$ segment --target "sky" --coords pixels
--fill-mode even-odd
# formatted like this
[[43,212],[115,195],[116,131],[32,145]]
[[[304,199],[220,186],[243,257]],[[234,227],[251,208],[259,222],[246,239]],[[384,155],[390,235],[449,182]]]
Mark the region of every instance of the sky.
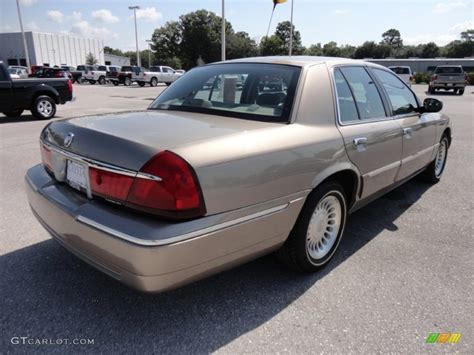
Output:
[[[303,45],[308,46],[312,44],[334,41],[340,44],[359,45],[368,40],[379,42],[384,31],[394,27],[400,31],[405,44],[417,44],[433,41],[439,45],[443,45],[459,37],[459,33],[468,28],[474,28],[474,0],[327,0],[294,0],[294,25],[301,33]],[[25,30],[57,33],[68,33],[83,37],[100,38],[104,40],[104,45],[125,50],[135,50],[135,42],[133,12],[127,6],[138,5],[141,9],[137,11],[139,44],[141,50],[147,48],[146,40],[151,38],[154,29],[162,26],[168,21],[178,20],[179,16],[202,8],[221,15],[221,0],[19,0]],[[225,0],[226,18],[232,25],[235,31],[244,31],[257,40],[266,34],[268,23],[273,5],[271,0]],[[20,29],[15,0],[0,0],[0,32],[14,32]],[[274,15],[270,32],[274,32],[277,23],[290,19],[291,7],[291,0],[277,6]]]

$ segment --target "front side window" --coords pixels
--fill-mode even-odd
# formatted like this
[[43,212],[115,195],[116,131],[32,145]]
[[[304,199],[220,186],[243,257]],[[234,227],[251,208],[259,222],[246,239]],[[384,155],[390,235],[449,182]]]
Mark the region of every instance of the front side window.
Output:
[[289,118],[294,99],[295,92],[301,69],[294,66],[271,64],[262,64],[235,63],[230,64],[217,64],[195,68],[186,75],[186,80],[179,80],[164,92],[150,105],[150,109],[186,111],[220,115],[253,120],[261,120],[273,122],[287,122]]
[[348,84],[344,77],[338,68],[334,73],[334,77],[336,85],[336,89],[338,102],[339,112],[341,122],[359,121],[359,117],[354,99]]
[[381,83],[387,93],[389,99],[391,103],[393,111],[393,115],[397,115],[408,114],[414,112],[418,105],[417,101],[414,95],[408,87],[396,76],[391,73],[384,70],[378,69],[371,69]]
[[364,67],[342,67],[341,70],[350,87],[356,102],[356,103],[361,120],[370,119],[381,118],[386,116],[382,100],[377,88],[374,82],[367,72]]

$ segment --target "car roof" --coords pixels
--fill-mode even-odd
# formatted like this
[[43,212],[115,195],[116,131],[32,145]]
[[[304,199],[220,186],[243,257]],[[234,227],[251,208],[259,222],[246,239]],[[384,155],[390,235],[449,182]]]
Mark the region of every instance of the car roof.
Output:
[[331,67],[343,64],[349,64],[364,65],[387,69],[380,65],[361,60],[357,60],[346,58],[334,57],[312,56],[269,56],[267,57],[255,57],[236,59],[218,62],[210,64],[233,63],[260,63],[275,64],[290,65],[304,67],[311,66],[317,64],[325,64]]

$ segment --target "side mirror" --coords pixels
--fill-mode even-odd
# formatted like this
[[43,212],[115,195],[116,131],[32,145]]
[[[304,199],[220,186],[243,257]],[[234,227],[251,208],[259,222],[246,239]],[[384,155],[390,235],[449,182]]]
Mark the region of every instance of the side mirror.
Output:
[[423,111],[426,112],[437,112],[441,111],[443,107],[443,103],[439,100],[434,98],[426,98],[423,103]]

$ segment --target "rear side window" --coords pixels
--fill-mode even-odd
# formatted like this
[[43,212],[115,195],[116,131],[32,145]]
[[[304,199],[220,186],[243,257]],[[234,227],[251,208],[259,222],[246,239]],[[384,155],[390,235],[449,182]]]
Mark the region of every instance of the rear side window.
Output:
[[381,83],[387,93],[392,106],[394,116],[395,115],[399,115],[406,114],[414,112],[418,105],[416,99],[414,95],[408,88],[398,77],[391,73],[384,70],[376,69],[372,69],[374,73]]
[[437,67],[436,71],[434,72],[437,74],[462,74],[463,72],[461,67]]
[[334,74],[335,78],[337,97],[338,101],[339,113],[341,122],[345,122],[358,121],[359,117],[354,99],[348,84],[344,77],[338,68],[336,69]]
[[374,82],[367,72],[364,67],[343,67],[341,70],[350,87],[355,100],[360,117],[362,120],[367,119],[372,119],[386,117],[386,116],[382,100],[377,88]]
[[404,67],[391,67],[390,69],[395,73],[399,75],[403,75],[408,74],[409,76],[410,72],[410,68]]

